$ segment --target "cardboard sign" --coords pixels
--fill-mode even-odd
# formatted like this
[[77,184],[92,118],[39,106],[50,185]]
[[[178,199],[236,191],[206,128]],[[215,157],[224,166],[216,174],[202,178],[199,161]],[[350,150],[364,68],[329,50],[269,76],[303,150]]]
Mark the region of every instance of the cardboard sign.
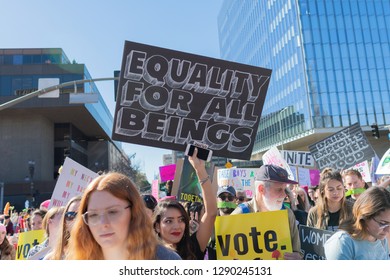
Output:
[[65,206],[70,199],[75,196],[82,194],[88,185],[92,180],[98,176],[98,174],[81,165],[70,158],[66,157],[60,174],[57,181],[52,195],[50,204],[49,208],[56,206]]
[[315,163],[313,158],[310,152],[298,151],[281,150],[280,152],[287,164],[292,165],[314,167]]
[[258,260],[262,259],[267,260],[283,259],[284,252],[292,252],[292,248],[287,209],[277,211],[262,212],[225,216],[217,216],[215,223],[216,251],[218,260]]
[[371,182],[371,177],[369,165],[368,161],[367,160],[357,164],[350,168],[349,169],[357,170],[361,174],[364,181],[367,182]]
[[194,141],[207,145],[209,149],[213,150],[213,155],[224,157],[249,160],[251,155],[259,122],[272,70],[192,54],[126,41],[125,43],[114,120],[112,139],[121,141],[179,151],[185,151],[186,145]]
[[378,165],[375,173],[381,175],[385,175],[390,174],[390,149],[388,149],[381,159]]
[[310,175],[310,180],[311,184],[309,185],[314,186],[319,185],[320,173],[320,171],[318,170],[311,170],[309,171]]
[[294,175],[290,167],[284,159],[277,148],[278,147],[273,147],[267,151],[262,157],[263,163],[268,165],[269,164],[270,164],[282,167],[283,168],[288,172],[288,178],[291,180],[295,180],[295,173]]
[[[181,172],[177,172],[175,178],[172,190],[172,195],[176,196],[177,200],[181,201],[194,202],[203,202],[201,186],[195,170],[192,166],[187,157],[183,158],[185,159],[177,162],[177,170],[179,171],[181,168]],[[210,181],[213,182],[214,174],[214,163],[210,162],[206,162],[206,170],[210,177]]]
[[231,168],[227,169],[218,169],[218,186],[230,186],[234,187],[238,191],[245,191],[247,197],[250,198],[254,197],[255,191],[254,182],[256,173],[260,169],[250,168]]
[[151,193],[156,199],[157,201],[159,198],[159,184],[158,180],[153,180],[152,182]]
[[160,177],[160,181],[162,182],[166,182],[169,180],[174,180],[176,169],[176,164],[170,164],[172,165],[161,166],[159,167]]
[[322,170],[328,166],[337,170],[343,170],[353,166],[367,159],[371,159],[375,154],[375,153],[360,126],[358,122],[324,139],[309,146],[310,151],[320,170]]
[[301,250],[304,254],[304,260],[326,260],[324,249],[324,245],[327,240],[334,234],[334,232],[325,230],[318,229],[301,225],[299,225],[299,234],[301,242]]
[[45,235],[44,237],[45,231],[43,230],[32,230],[34,231],[20,232],[19,235],[16,253],[16,260],[23,260],[27,259],[28,253],[34,246],[38,245],[44,241],[45,239]]

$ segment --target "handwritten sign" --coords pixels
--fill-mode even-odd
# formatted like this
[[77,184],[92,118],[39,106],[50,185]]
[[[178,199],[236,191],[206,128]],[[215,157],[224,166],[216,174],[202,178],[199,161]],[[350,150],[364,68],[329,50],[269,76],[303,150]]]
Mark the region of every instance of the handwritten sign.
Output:
[[169,180],[174,180],[176,169],[176,164],[169,164],[171,165],[161,166],[159,167],[160,177],[161,182],[165,182]]
[[279,259],[283,259],[284,252],[292,252],[292,247],[287,210],[261,212],[237,215],[223,216],[217,216],[215,223],[216,251],[218,260],[245,260],[262,259],[266,260]]
[[280,152],[287,164],[292,165],[305,166],[310,167],[314,167],[315,163],[315,162],[310,152],[298,151],[281,150]]
[[279,166],[285,169],[288,173],[288,178],[291,180],[295,180],[295,176],[292,171],[290,167],[284,159],[277,148],[278,147],[273,147],[267,151],[262,157],[263,163],[266,164],[270,164]]
[[231,168],[227,169],[218,169],[218,186],[230,186],[234,187],[238,191],[244,191],[247,197],[252,198],[255,192],[255,185],[254,187],[255,176],[259,169],[251,168]]
[[353,166],[367,159],[371,159],[375,153],[360,126],[358,122],[324,139],[309,146],[310,151],[320,170],[329,167],[339,170],[343,170]]
[[325,230],[318,229],[301,225],[299,225],[299,232],[301,243],[301,250],[304,254],[304,260],[326,260],[324,249],[324,245],[327,240],[334,234],[334,232]]
[[56,206],[65,206],[70,199],[75,196],[82,194],[88,185],[92,180],[98,176],[96,173],[81,165],[75,161],[67,157],[64,162],[62,170],[59,176],[57,181],[52,195],[50,204],[49,208]]
[[45,230],[32,230],[34,231],[21,232],[19,235],[16,254],[16,260],[23,260],[27,259],[28,253],[34,246],[38,245],[43,242],[45,238],[44,233],[45,235]]
[[349,169],[357,170],[361,174],[364,181],[367,182],[371,182],[371,177],[369,164],[367,160],[357,164],[350,168]]
[[192,54],[126,41],[125,43],[115,113],[112,139],[132,143],[180,151],[185,151],[186,145],[194,141],[206,144],[215,156],[249,160],[251,155],[257,130],[271,75],[272,70]]

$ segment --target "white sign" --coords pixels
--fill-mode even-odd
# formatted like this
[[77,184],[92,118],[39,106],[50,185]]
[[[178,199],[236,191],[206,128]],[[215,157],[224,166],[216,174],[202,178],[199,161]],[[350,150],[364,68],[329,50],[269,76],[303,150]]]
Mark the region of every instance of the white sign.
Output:
[[315,162],[310,152],[301,151],[297,151],[281,150],[280,152],[285,161],[290,165],[296,165],[301,166],[314,167]]
[[364,161],[364,162],[357,164],[349,169],[357,170],[362,176],[364,181],[367,182],[371,182],[371,178],[368,161]]
[[49,209],[53,206],[65,206],[70,199],[75,196],[82,194],[88,185],[92,180],[99,175],[78,163],[67,157],[63,165],[61,172],[59,176],[51,198],[50,203]]
[[381,159],[378,165],[376,172],[376,174],[381,175],[385,175],[390,174],[390,149],[388,149]]
[[217,174],[218,182],[218,186],[230,186],[234,187],[236,191],[245,191],[246,195],[250,198],[254,196],[255,191],[254,186],[255,176],[259,169],[251,168],[231,168],[227,169],[218,169],[218,176]]
[[283,168],[288,172],[288,178],[291,180],[295,180],[295,176],[291,170],[290,167],[284,159],[279,151],[276,147],[273,147],[265,153],[262,157],[263,163],[266,164],[270,164],[282,167]]
[[[58,78],[41,78],[39,79],[38,80],[38,88],[39,90],[43,89],[57,85],[59,85],[60,79]],[[60,89],[57,89],[40,95],[37,97],[42,98],[59,98],[60,91],[58,90]]]

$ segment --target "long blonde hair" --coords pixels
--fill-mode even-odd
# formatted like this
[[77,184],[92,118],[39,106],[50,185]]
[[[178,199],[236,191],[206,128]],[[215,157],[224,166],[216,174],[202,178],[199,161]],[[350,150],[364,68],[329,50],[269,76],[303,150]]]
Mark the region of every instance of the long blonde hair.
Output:
[[63,260],[70,236],[70,232],[67,230],[65,217],[66,211],[67,213],[69,209],[72,204],[81,200],[81,196],[76,196],[72,198],[71,198],[66,205],[64,210],[61,216],[60,227],[58,233],[58,235],[56,245],[51,253],[48,254],[48,259],[55,260]]
[[146,211],[146,207],[137,189],[132,181],[126,176],[122,174],[114,172],[110,172],[94,179],[88,186],[82,197],[79,209],[80,214],[76,217],[69,242],[69,250],[66,259],[87,260],[99,260],[104,259],[102,250],[100,246],[93,237],[89,228],[84,222],[81,215],[87,212],[89,200],[93,192],[98,191],[106,191],[118,198],[129,202],[131,214],[128,231],[127,245],[128,259],[141,260],[156,259],[156,249],[158,242],[153,229],[152,222]]

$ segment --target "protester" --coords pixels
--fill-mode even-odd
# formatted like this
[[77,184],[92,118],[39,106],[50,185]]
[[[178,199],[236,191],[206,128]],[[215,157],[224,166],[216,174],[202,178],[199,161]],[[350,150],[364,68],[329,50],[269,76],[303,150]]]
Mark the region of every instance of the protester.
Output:
[[237,206],[236,202],[235,202],[237,199],[236,194],[236,190],[231,186],[223,186],[218,188],[217,197],[217,201],[218,215],[221,216],[230,215],[234,210]]
[[286,194],[286,197],[284,201],[282,209],[290,208],[293,212],[297,222],[297,225],[301,224],[302,225],[306,225],[308,213],[307,212],[303,210],[298,208],[299,203],[297,202],[297,198],[299,198],[299,196],[295,196],[293,192],[290,188],[286,188],[285,190]]
[[67,252],[69,239],[71,234],[71,231],[74,225],[74,220],[78,215],[79,211],[79,207],[81,199],[81,196],[75,196],[69,200],[65,207],[63,214],[61,216],[60,224],[59,224],[57,241],[52,251],[46,255],[44,259],[53,260],[60,260],[64,259]]
[[346,220],[352,215],[352,206],[353,204],[345,199],[345,191],[342,178],[340,172],[333,170],[330,168],[326,168],[320,173],[319,192],[319,197],[315,206],[310,209],[307,221],[307,226],[325,230],[336,231],[340,223]]
[[151,217],[152,219],[154,211],[154,210],[157,204],[157,200],[156,199],[153,195],[149,194],[143,194],[142,197],[144,202],[147,209],[146,210],[150,218]]
[[6,227],[4,224],[0,224],[0,260],[15,260],[15,251],[14,247],[10,244],[6,236],[7,236],[7,232]]
[[166,183],[165,188],[166,196],[171,196],[172,189],[173,185],[173,181],[172,180],[168,180]]
[[245,191],[237,191],[236,194],[236,204],[238,204],[243,203],[248,201],[248,198]]
[[187,260],[192,259],[203,260],[207,244],[212,234],[215,219],[217,215],[216,190],[211,183],[210,177],[207,173],[205,166],[205,161],[201,160],[197,157],[197,149],[196,147],[193,156],[189,156],[189,161],[195,170],[201,186],[204,207],[205,211],[199,222],[199,227],[195,234],[190,235],[189,221],[189,217],[183,206],[177,200],[170,200],[160,201],[156,208],[154,216],[154,228],[160,239],[176,251],[182,258]]
[[293,192],[296,199],[296,203],[297,209],[304,211],[308,213],[311,207],[309,200],[308,195],[304,189],[298,185],[295,185],[293,189]]
[[[278,166],[272,165],[262,165],[257,173],[255,182],[256,192],[255,197],[250,201],[239,205],[232,213],[232,215],[236,214],[258,212],[276,211],[281,209],[286,195],[285,190],[288,184],[297,184],[297,182],[288,179],[288,174],[286,170]],[[284,253],[284,259],[289,260],[297,260],[302,259],[300,252],[300,241],[294,213],[288,207],[288,216],[293,253],[288,252]]]
[[353,207],[353,216],[341,224],[338,231],[329,238],[324,246],[326,258],[329,260],[389,260],[389,254],[388,241],[386,236],[390,231],[390,193],[382,188],[373,187],[369,189],[361,194],[357,199]]
[[346,199],[354,203],[361,193],[365,191],[367,189],[366,184],[363,179],[361,174],[358,170],[350,169],[346,170],[342,173],[344,185],[345,186],[347,190],[346,195]]
[[89,184],[82,197],[80,204],[79,211],[83,214],[77,216],[75,222],[70,238],[67,259],[86,260],[105,260],[132,259],[137,260],[160,259],[181,259],[176,253],[160,244],[153,232],[152,222],[146,211],[145,204],[133,182],[125,175],[119,173],[112,172],[100,176],[96,178]]
[[315,206],[319,195],[318,196],[319,190],[317,184],[316,186],[312,186],[308,187],[308,194],[309,202],[311,206],[311,207]]
[[13,223],[10,218],[11,214],[10,215],[11,206],[9,202],[7,202],[4,208],[3,214],[4,220],[4,224],[6,227],[6,232],[7,236],[9,235],[13,235],[14,233],[14,227]]
[[30,218],[31,222],[31,230],[38,230],[42,229],[42,226],[43,220],[47,212],[44,210],[38,209],[33,212]]
[[45,231],[45,235],[46,237],[45,241],[40,244],[34,246],[28,253],[27,259],[36,260],[40,260],[44,258],[54,247],[57,241],[59,224],[60,224],[61,217],[64,211],[65,207],[52,207],[46,214],[44,218],[42,223],[42,227]]
[[[237,206],[236,202],[238,201],[236,195],[236,190],[231,186],[223,186],[218,188],[217,195],[217,200],[218,216],[227,216],[231,214]],[[215,233],[215,229],[214,229],[210,239],[207,246],[207,250],[205,258],[209,260],[216,260],[216,246]]]

